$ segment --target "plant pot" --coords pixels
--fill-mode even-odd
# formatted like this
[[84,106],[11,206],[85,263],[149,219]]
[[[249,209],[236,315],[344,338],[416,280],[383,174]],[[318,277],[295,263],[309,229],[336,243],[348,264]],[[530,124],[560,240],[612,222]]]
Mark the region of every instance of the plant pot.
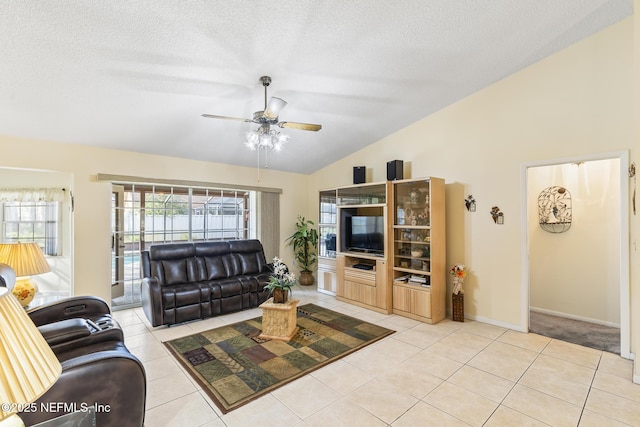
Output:
[[308,270],[302,270],[299,279],[299,284],[303,286],[309,286],[314,284],[314,278],[312,272]]
[[273,296],[273,303],[285,303],[288,299],[288,290],[286,289],[274,289],[272,294]]

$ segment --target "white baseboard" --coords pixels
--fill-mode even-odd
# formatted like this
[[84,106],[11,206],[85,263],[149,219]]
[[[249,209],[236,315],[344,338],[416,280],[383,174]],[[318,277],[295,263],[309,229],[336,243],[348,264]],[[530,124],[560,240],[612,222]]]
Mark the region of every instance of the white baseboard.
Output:
[[616,328],[620,328],[620,324],[618,323],[603,321],[602,320],[585,317],[549,310],[534,307],[530,307],[530,311],[564,318],[581,321],[612,327]]

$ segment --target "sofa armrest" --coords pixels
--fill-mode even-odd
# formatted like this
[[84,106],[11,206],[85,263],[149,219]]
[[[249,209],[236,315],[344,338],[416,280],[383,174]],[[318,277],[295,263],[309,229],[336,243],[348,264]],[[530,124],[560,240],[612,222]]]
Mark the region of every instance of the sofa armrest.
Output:
[[142,279],[141,286],[141,305],[146,316],[154,327],[164,324],[162,315],[163,311],[161,286],[158,280],[154,277],[146,277]]
[[103,299],[92,296],[80,296],[76,297],[72,297],[34,308],[27,312],[32,321],[38,326],[72,318],[86,318],[90,319],[100,317],[110,313],[110,309],[107,303]]

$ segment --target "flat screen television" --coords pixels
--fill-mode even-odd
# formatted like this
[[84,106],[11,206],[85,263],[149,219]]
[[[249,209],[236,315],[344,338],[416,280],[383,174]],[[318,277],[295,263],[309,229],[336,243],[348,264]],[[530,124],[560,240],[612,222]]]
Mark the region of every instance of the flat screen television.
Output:
[[344,225],[346,250],[351,251],[371,253],[377,254],[384,253],[384,220],[383,216],[359,216],[355,215],[346,217]]

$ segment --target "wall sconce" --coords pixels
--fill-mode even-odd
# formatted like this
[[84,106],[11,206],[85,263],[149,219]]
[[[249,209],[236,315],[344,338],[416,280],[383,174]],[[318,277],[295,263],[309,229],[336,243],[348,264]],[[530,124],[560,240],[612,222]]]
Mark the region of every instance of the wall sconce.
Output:
[[503,212],[500,211],[499,207],[495,206],[491,208],[491,214],[493,219],[496,224],[503,225],[504,223],[504,216]]
[[465,198],[465,203],[466,207],[469,212],[475,212],[476,210],[476,202],[472,195],[468,195],[466,199]]

